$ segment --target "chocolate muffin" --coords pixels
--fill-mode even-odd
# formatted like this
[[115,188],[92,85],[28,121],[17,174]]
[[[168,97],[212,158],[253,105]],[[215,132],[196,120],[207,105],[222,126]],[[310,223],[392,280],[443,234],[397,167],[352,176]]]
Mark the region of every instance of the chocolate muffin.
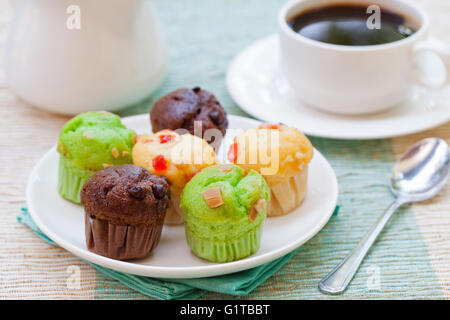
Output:
[[[226,112],[212,93],[199,87],[191,89],[183,88],[172,92],[164,96],[157,101],[151,111],[150,116],[152,127],[154,133],[164,129],[176,130],[181,128],[186,129],[193,135],[201,136],[216,149],[220,146],[221,139],[216,140],[216,135],[212,130],[205,136],[206,129],[216,129],[220,131],[222,137],[224,136],[228,126],[228,122]],[[194,121],[201,121],[201,134],[198,133],[200,126],[194,132]]]
[[127,164],[125,165],[113,166],[102,170],[93,175],[83,186],[81,192],[81,199],[85,212],[85,231],[87,248],[91,251],[110,258],[122,260],[146,257],[159,243],[165,216],[169,203],[169,186],[166,179],[152,174],[142,167]]

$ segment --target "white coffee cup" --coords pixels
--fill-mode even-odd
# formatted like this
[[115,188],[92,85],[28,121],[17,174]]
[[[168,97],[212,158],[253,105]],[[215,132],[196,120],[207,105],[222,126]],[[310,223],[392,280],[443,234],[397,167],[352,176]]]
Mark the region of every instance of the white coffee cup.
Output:
[[[427,39],[429,20],[423,9],[412,3],[404,0],[298,0],[287,3],[279,12],[280,57],[282,70],[299,99],[311,106],[329,112],[341,114],[363,114],[377,112],[394,106],[404,100],[412,83],[435,88],[444,86],[450,78],[450,46],[436,39]],[[350,46],[329,44],[307,38],[293,31],[287,22],[300,13],[314,8],[326,6],[333,3],[346,4],[378,5],[380,7],[411,18],[418,24],[418,30],[410,36],[401,40],[384,44],[364,46]],[[446,80],[438,84],[429,82],[417,64],[419,53],[429,51],[436,53],[441,59],[446,68],[447,75]]]

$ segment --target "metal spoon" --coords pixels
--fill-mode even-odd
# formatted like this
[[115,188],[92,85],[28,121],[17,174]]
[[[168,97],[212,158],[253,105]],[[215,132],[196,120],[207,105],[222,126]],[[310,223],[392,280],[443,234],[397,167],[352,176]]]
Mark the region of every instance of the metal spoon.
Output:
[[450,156],[449,148],[446,142],[441,139],[435,138],[428,138],[420,141],[402,155],[395,165],[392,173],[390,189],[396,198],[394,201],[376,223],[351,252],[323,279],[319,283],[318,287],[320,291],[326,294],[339,294],[343,292],[351,281],[365,256],[380,233],[395,211],[403,204],[422,201],[429,199],[436,195],[444,186],[449,176]]

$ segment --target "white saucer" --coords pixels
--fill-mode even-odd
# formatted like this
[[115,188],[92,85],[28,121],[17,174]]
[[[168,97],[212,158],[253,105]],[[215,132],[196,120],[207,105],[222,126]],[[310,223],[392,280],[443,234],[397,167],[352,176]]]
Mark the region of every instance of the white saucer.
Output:
[[[251,268],[274,260],[294,250],[319,232],[327,222],[335,209],[338,193],[337,179],[333,170],[325,158],[316,150],[309,166],[308,193],[302,205],[290,214],[282,217],[266,219],[260,249],[250,257],[230,263],[211,263],[196,257],[190,250],[185,239],[184,226],[164,226],[160,243],[150,256],[142,260],[122,261],[107,258],[88,251],[85,244],[84,219],[83,208],[61,198],[57,192],[57,172],[59,156],[54,146],[40,160],[34,168],[29,178],[27,188],[27,204],[33,220],[44,233],[63,248],[88,261],[118,271],[152,277],[171,278],[196,278],[227,274]],[[146,114],[122,119],[124,124],[133,129],[139,134],[151,132],[149,116]],[[236,116],[228,116],[230,129],[245,129],[257,126],[261,123],[255,120]],[[224,139],[224,144],[229,144],[233,137],[229,130],[230,136]],[[227,149],[228,145],[222,145],[220,154]]]
[[[309,107],[294,97],[293,91],[279,70],[278,50],[278,35],[272,35],[253,44],[238,55],[230,65],[227,74],[227,87],[232,97],[242,109],[251,115],[266,122],[280,122],[297,127],[305,133],[313,136],[343,139],[367,139],[384,138],[405,135],[429,129],[450,121],[450,86],[440,90],[431,90],[420,87],[412,86],[407,101],[387,111],[375,114],[359,116],[345,116],[325,113]],[[443,71],[439,65],[430,63],[428,72],[441,75]]]

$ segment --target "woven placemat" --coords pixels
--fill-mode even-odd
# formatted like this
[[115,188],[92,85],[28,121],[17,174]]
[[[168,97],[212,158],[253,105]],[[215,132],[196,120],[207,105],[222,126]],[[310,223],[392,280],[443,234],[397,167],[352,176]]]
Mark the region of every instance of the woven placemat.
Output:
[[[364,262],[345,295],[333,297],[323,295],[317,291],[317,282],[349,251],[393,199],[386,188],[391,167],[396,156],[419,138],[420,134],[404,138],[358,142],[311,138],[314,145],[329,159],[338,177],[340,189],[339,202],[341,209],[317,236],[299,249],[287,265],[246,297],[234,297],[211,293],[202,298],[300,299],[419,298],[439,298],[450,295],[450,242],[448,236],[449,219],[444,218],[450,207],[448,187],[436,201],[441,202],[403,208],[391,221]],[[146,297],[98,273],[91,267],[60,248],[51,246],[40,240],[29,230],[16,222],[16,214],[24,204],[26,179],[32,167],[42,154],[55,143],[58,132],[67,118],[49,114],[29,107],[0,84],[0,135],[2,139],[0,201],[0,292],[0,298],[65,298],[130,299]],[[225,75],[228,64],[237,53],[253,42],[277,30],[276,21],[277,12],[285,0],[214,0],[152,0],[169,45],[170,63],[167,79],[153,97],[120,112],[123,116],[148,112],[155,100],[164,94],[180,87],[200,86],[213,92],[229,113],[245,115],[230,98],[225,88]],[[426,0],[421,2],[433,12],[434,21],[442,21],[441,25],[432,27],[433,34],[447,36],[450,26],[444,27],[450,5],[447,0]],[[7,28],[12,12],[5,0],[0,2],[0,47],[4,46]],[[442,135],[448,142],[450,134],[448,125],[422,135]],[[69,284],[73,269],[80,273],[81,286],[73,288]]]

